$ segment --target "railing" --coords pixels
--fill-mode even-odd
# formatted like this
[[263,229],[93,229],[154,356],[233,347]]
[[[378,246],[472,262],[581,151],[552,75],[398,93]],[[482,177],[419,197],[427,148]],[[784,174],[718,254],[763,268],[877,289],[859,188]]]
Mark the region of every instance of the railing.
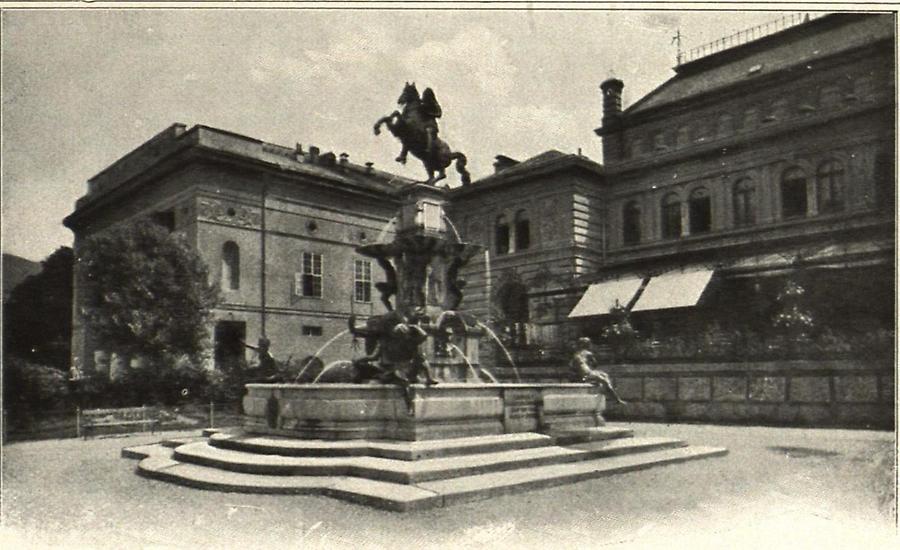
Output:
[[[61,408],[21,411],[3,410],[3,441],[14,441],[81,437],[83,427],[79,423],[78,407],[59,407]],[[210,427],[220,428],[238,426],[241,422],[240,405],[235,402],[210,402],[206,403],[190,403],[175,407],[155,406],[154,409],[158,410],[159,420],[154,427],[156,431],[200,429]],[[143,425],[137,425],[123,430],[95,430],[98,435],[114,431],[121,433],[145,431]]]
[[761,24],[691,49],[684,53],[679,53],[677,65],[681,65],[758,39],[823,16],[826,13],[792,13],[775,20]]

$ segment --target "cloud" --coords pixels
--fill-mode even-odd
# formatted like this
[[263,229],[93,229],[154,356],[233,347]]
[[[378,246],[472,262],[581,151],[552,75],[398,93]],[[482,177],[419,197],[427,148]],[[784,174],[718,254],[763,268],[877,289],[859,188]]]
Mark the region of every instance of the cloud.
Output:
[[652,29],[669,30],[674,30],[679,27],[680,19],[677,15],[666,13],[650,13],[645,15],[641,19],[641,23],[647,27]]
[[514,88],[517,71],[510,58],[505,40],[487,28],[479,25],[465,29],[451,39],[444,41],[428,41],[407,53],[402,59],[402,65],[410,74],[410,80],[416,78],[428,80],[423,86],[459,88],[461,82],[470,90],[477,89],[480,93],[501,97],[509,94]]

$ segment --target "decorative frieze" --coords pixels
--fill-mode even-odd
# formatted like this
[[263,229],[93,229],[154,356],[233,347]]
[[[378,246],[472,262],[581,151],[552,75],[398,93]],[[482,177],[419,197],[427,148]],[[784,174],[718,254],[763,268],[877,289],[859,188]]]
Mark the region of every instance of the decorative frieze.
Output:
[[261,227],[261,215],[258,208],[250,208],[237,203],[203,197],[198,199],[197,206],[197,216],[199,220],[210,221],[241,227],[248,227],[257,228]]

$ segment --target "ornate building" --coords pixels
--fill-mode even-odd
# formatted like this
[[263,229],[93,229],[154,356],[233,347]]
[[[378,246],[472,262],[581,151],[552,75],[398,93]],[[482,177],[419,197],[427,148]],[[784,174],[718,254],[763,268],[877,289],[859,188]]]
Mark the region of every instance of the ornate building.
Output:
[[[841,14],[823,17],[763,38],[680,65],[670,80],[622,111],[622,80],[603,82],[603,124],[597,131],[603,140],[608,238],[605,260],[597,274],[597,281],[614,280],[621,304],[631,303],[633,312],[654,310],[654,322],[667,322],[684,330],[697,330],[696,322],[715,321],[739,328],[756,319],[752,304],[777,292],[779,278],[800,278],[819,314],[830,323],[856,323],[866,327],[893,327],[893,303],[895,118],[894,23],[890,16]],[[603,312],[587,298],[572,315],[577,318]],[[703,305],[695,317],[681,307]],[[601,292],[602,283],[592,288],[594,296]],[[673,316],[659,311],[677,307]]]

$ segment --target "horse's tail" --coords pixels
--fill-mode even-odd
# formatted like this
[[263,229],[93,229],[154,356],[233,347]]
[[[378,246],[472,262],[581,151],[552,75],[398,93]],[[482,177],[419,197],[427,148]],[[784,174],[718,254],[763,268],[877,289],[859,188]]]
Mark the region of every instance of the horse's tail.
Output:
[[466,169],[467,162],[467,158],[462,152],[456,152],[451,155],[451,160],[456,158],[456,169],[461,177],[461,181],[463,185],[469,185],[471,181],[470,173]]

